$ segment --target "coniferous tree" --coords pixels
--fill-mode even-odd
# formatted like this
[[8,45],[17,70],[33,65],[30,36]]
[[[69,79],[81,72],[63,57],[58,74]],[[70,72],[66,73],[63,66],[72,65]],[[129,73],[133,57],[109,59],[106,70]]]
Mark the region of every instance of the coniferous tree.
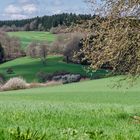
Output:
[[0,44],[0,64],[4,59],[4,50],[1,43]]
[[80,20],[85,20],[94,18],[94,16],[88,15],[80,15],[64,13],[63,14],[59,14],[50,16],[37,17],[29,19],[16,20],[0,21],[0,28],[4,29],[4,31],[18,31],[23,30],[27,31],[42,30],[47,31],[51,29],[53,27],[58,27],[60,25],[70,26],[71,24],[76,22]]

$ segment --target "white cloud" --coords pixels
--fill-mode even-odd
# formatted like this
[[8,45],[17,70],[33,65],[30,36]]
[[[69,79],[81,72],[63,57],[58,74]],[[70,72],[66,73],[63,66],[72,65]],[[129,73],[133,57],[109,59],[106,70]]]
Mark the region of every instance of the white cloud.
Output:
[[20,13],[22,11],[21,8],[20,8],[16,6],[11,4],[12,5],[8,5],[5,9],[4,12],[7,14],[13,14]]
[[25,4],[27,5],[23,5],[22,9],[24,13],[31,14],[37,12],[37,6],[34,4]]
[[20,2],[18,3],[11,4],[7,6],[4,10],[3,16],[4,15],[8,17],[10,17],[10,19],[20,19],[24,18],[22,19],[29,18],[31,16],[32,16],[38,12],[38,8],[36,4],[32,3],[28,3],[28,2],[32,2],[28,0],[20,0]]
[[[64,12],[67,13],[72,13],[70,12],[78,14],[81,13],[89,13],[90,10],[87,8],[86,8],[85,4],[86,3],[80,2],[85,0],[69,0],[67,3],[67,0],[8,0],[10,1],[8,2],[13,1],[15,2],[8,5],[3,9],[0,11],[0,14],[2,17],[2,19],[15,19],[28,18],[38,16],[42,16],[47,14],[48,15],[59,14]],[[3,15],[7,15],[6,16],[2,16],[2,13]]]

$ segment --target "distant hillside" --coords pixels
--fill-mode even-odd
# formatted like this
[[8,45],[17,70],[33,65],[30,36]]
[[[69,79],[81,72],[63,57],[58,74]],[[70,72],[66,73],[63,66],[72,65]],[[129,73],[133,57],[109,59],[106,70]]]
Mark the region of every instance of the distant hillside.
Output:
[[20,30],[21,32],[21,30],[26,31],[31,31],[35,30],[40,31],[47,31],[51,29],[52,27],[56,27],[60,25],[61,26],[66,26],[68,27],[74,23],[78,22],[76,21],[85,20],[89,20],[94,18],[95,16],[88,15],[84,15],[80,14],[81,15],[72,14],[62,13],[64,14],[60,14],[49,16],[37,17],[29,19],[18,20],[14,20],[0,21],[0,26],[1,30],[8,31],[16,31]]

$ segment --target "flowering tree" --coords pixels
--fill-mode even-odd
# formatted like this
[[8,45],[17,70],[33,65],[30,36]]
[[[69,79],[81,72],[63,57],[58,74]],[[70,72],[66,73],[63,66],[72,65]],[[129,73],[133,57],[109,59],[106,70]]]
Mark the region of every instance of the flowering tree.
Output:
[[[84,53],[86,59],[88,59],[91,63],[90,67],[94,69],[98,69],[102,67],[102,65],[107,63],[112,66],[113,70],[113,72],[121,74],[128,74],[135,75],[140,74],[140,0],[101,0],[100,2],[95,0],[87,0],[92,6],[93,10],[99,15],[94,19],[92,20],[88,29],[88,35],[84,42],[82,53]],[[98,7],[97,9],[93,7]]]

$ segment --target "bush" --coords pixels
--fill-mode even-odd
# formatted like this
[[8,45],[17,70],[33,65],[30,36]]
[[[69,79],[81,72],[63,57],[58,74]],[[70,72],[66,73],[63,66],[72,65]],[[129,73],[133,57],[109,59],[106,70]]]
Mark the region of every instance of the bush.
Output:
[[12,68],[8,68],[6,72],[8,73],[6,74],[14,74],[14,72]]
[[3,84],[4,83],[6,79],[4,75],[0,73],[0,84]]
[[21,78],[17,77],[13,78],[12,78],[8,81],[2,86],[2,90],[6,91],[9,90],[14,90],[23,89],[27,88],[27,84],[26,81]]
[[[37,76],[39,82],[45,82],[54,80],[55,81],[60,81],[57,79],[59,79],[63,78],[61,77],[67,74],[71,74],[68,72],[64,71],[58,72],[60,71],[55,71],[57,72],[52,73],[38,72],[36,76]],[[59,77],[61,78],[58,78]]]
[[62,83],[65,84],[69,83],[78,82],[81,80],[81,76],[79,74],[75,75],[73,74],[71,75],[69,74],[62,77]]
[[60,81],[62,79],[62,75],[57,75],[59,76],[55,76],[51,79],[54,81]]
[[36,75],[38,79],[38,82],[42,82],[40,83],[45,82],[47,81],[47,73],[43,72],[38,72]]
[[62,77],[71,73],[63,71],[62,71],[61,72],[57,72],[53,73],[52,80],[57,81],[63,80],[62,79]]
[[37,76],[39,80],[39,82],[56,81],[62,81],[63,84],[75,82],[79,82],[81,79],[82,78],[80,74],[70,74],[69,72],[63,71],[60,72],[58,71],[55,72],[51,74],[51,73],[46,74],[48,73],[42,72],[37,73]]

